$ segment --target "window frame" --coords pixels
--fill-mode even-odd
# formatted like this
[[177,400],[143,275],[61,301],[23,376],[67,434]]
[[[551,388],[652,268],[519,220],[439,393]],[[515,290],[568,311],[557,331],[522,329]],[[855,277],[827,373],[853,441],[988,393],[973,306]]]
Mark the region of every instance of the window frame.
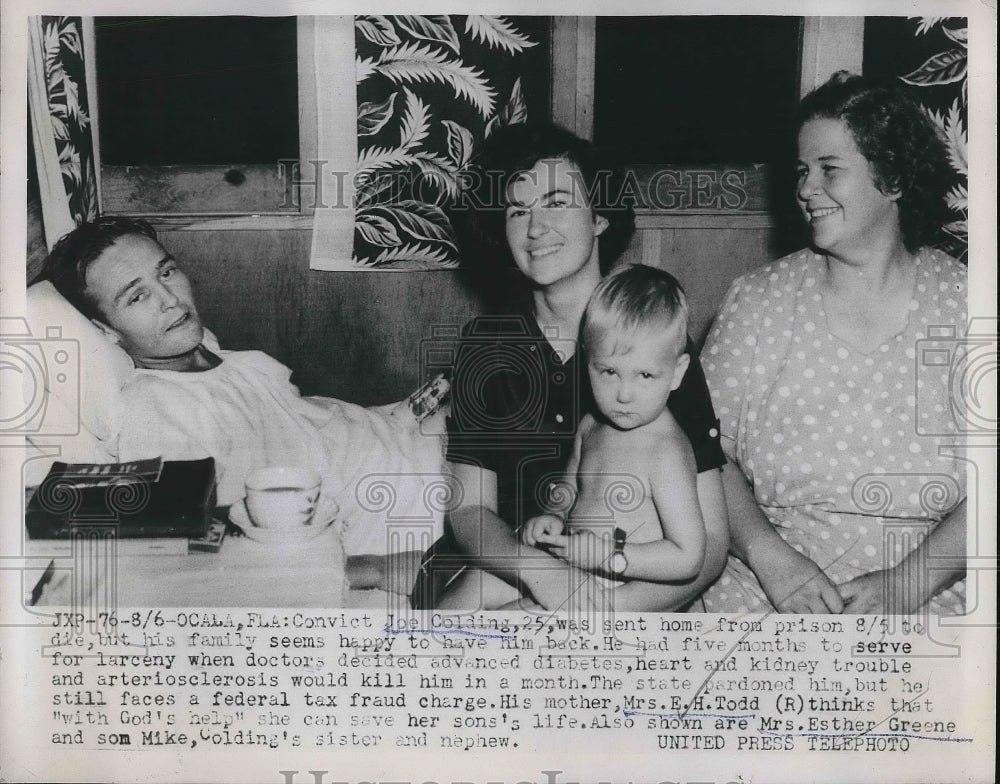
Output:
[[[552,121],[587,139],[593,139],[595,66],[596,62],[596,17],[553,17],[552,98]],[[799,51],[800,97],[822,83],[833,73],[842,69],[858,73],[862,71],[864,16],[840,17],[804,16],[802,21]],[[774,220],[760,200],[751,198],[745,208],[707,208],[696,203],[690,207],[641,207],[636,210],[636,229],[707,228],[770,228]],[[718,168],[703,166],[678,166],[669,162],[636,167],[641,187],[647,186],[652,172],[667,170],[677,172],[681,178],[688,177],[695,188],[698,175],[714,175],[717,183],[727,172],[740,171],[749,179],[748,189],[754,192],[766,192],[767,165]]]
[[[245,164],[173,166],[107,166],[102,163],[100,152],[100,119],[97,92],[96,56],[85,57],[88,101],[90,107],[99,210],[101,214],[124,214],[145,219],[158,229],[305,229],[312,228],[312,208],[298,199],[298,189],[293,180],[293,171],[280,163],[276,174],[274,164]],[[137,188],[148,188],[151,182],[167,191],[184,194],[203,192],[209,185],[221,183],[234,168],[243,178],[241,188],[247,185],[290,207],[273,210],[260,210],[248,205],[227,210],[191,209],[179,211],[156,209],[155,202],[147,202],[136,208],[123,208]],[[299,162],[317,158],[315,72],[313,56],[314,16],[296,16],[296,49],[298,82]],[[96,53],[96,28],[94,15],[82,18],[85,51]],[[181,195],[197,208],[197,200]],[[120,194],[109,200],[111,188]],[[239,194],[234,193],[234,201],[238,202]]]
[[[589,140],[593,135],[596,34],[596,16],[552,16],[550,96],[552,121]],[[807,16],[803,18],[800,48],[800,94],[805,94],[841,68],[859,73],[862,65],[864,17],[837,17]],[[252,209],[224,211],[194,210],[184,212],[128,209],[128,214],[145,218],[157,227],[221,229],[311,229],[313,211],[308,201],[296,197],[292,170],[281,171],[283,200],[297,203],[294,208],[261,211]],[[138,177],[158,177],[162,180],[187,176],[189,182],[195,167],[202,182],[221,180],[234,165],[193,167],[103,167],[100,155],[100,121],[95,57],[86,57],[87,88],[90,105],[99,209],[105,213],[107,187],[123,188]],[[763,228],[773,225],[770,216],[762,208],[708,209],[696,205],[689,208],[654,207],[637,209],[637,229],[726,227],[730,228]],[[315,161],[318,152],[316,79],[314,41],[316,16],[297,16],[297,40],[299,128],[299,162]],[[95,17],[83,17],[84,47],[91,52],[96,52]],[[272,164],[239,167],[250,183],[260,183],[272,168]],[[695,169],[665,163],[658,169]]]

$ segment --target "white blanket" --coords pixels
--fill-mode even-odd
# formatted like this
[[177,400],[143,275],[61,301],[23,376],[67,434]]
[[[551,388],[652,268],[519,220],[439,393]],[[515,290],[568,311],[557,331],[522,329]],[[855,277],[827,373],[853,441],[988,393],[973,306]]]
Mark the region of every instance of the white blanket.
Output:
[[426,547],[442,532],[444,419],[440,413],[419,425],[405,407],[366,408],[328,398],[303,398],[289,380],[290,370],[264,353],[219,351],[223,364],[202,373],[138,370],[123,390],[118,425],[117,459],[124,461],[159,456],[169,460],[215,457],[219,479],[218,504],[231,505],[244,497],[244,478],[253,468],[280,465],[310,466],[320,471],[325,479],[318,517],[331,516],[338,507],[345,552],[349,555]]

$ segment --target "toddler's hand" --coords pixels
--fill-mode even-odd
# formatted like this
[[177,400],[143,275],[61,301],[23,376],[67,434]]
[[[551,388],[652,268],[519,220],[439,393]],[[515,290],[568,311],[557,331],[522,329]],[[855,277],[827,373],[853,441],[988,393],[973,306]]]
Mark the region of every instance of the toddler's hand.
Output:
[[552,542],[551,552],[568,563],[584,571],[604,573],[608,568],[608,563],[614,550],[614,546],[611,536],[601,535],[587,529],[575,530],[569,535],[555,537]]
[[555,515],[546,513],[531,518],[522,526],[521,535],[523,544],[534,547],[543,544],[552,544],[554,538],[560,535],[564,526],[563,520]]

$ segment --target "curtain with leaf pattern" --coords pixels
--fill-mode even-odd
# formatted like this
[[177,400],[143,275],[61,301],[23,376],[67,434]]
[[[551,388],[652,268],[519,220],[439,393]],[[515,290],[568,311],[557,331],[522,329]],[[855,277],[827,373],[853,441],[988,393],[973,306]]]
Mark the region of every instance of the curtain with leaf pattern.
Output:
[[29,107],[32,142],[39,179],[46,239],[50,247],[63,234],[81,222],[97,217],[98,205],[93,143],[86,85],[82,24],[80,17],[56,17],[42,16],[29,19]]
[[[460,264],[455,235],[446,208],[457,195],[463,169],[468,165],[474,146],[499,126],[528,119],[522,88],[525,67],[522,54],[538,43],[519,30],[516,18],[492,16],[392,16],[368,15],[353,17],[354,80],[356,117],[356,161],[348,189],[353,207],[353,239],[349,253],[338,260],[320,246],[324,222],[335,221],[344,230],[344,220],[334,210],[316,211],[313,268],[390,270],[451,268]],[[321,150],[325,118],[322,99],[319,103]]]
[[965,261],[968,254],[968,85],[967,81],[968,45],[967,18],[924,17],[910,20],[910,24],[915,25],[914,36],[931,38],[937,42],[938,51],[912,71],[898,77],[914,89],[913,93],[939,130],[946,143],[952,171],[951,186],[947,199],[952,219],[944,227],[947,236],[942,244],[951,255]]

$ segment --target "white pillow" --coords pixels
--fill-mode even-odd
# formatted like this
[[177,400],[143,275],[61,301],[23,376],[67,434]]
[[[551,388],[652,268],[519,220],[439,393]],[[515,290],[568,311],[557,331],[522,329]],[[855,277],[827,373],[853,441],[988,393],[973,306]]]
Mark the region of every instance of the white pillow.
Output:
[[[108,447],[116,437],[115,413],[119,407],[121,389],[135,370],[132,361],[125,351],[108,338],[56,291],[50,282],[42,281],[27,288],[27,319],[34,345],[43,358],[44,409],[34,434],[29,433],[27,441],[46,457],[31,461],[26,468],[26,481],[30,484],[39,483],[55,459],[71,462],[107,462],[110,458]],[[42,390],[29,390],[26,394],[37,394]]]
[[[77,356],[70,358],[70,372],[74,372],[74,360],[78,359],[79,372],[76,378],[68,378],[66,383],[58,383],[56,374],[49,372],[46,377],[46,387],[48,394],[72,409],[79,408],[80,424],[98,439],[107,439],[115,432],[114,414],[117,409],[121,390],[134,371],[134,364],[126,352],[106,336],[82,314],[57,292],[49,281],[42,281],[27,288],[27,316],[32,335],[54,345],[58,342],[61,347]],[[47,345],[43,350],[52,353]]]

